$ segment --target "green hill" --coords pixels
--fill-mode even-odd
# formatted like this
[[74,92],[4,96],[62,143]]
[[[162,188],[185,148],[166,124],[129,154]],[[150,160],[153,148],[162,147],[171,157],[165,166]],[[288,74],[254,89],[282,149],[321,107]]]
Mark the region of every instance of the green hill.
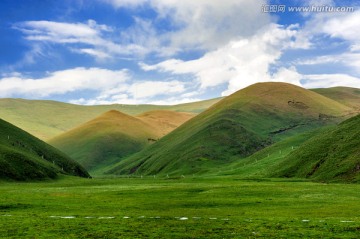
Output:
[[347,120],[335,127],[319,134],[307,141],[286,157],[278,167],[277,172],[269,175],[272,176],[307,178],[320,181],[345,181],[349,182],[354,181],[360,181],[360,114]]
[[29,180],[51,178],[56,178],[58,174],[65,174],[84,177],[89,177],[89,174],[82,167],[67,156],[51,146],[9,123],[0,119],[0,179],[21,180]]
[[107,173],[122,174],[136,173],[141,174],[188,174],[205,172],[212,168],[227,164],[235,158],[244,158],[265,147],[275,142],[296,134],[325,125],[341,121],[343,115],[347,114],[352,109],[335,101],[311,91],[287,83],[258,83],[237,92],[227,97],[192,119],[144,150],[124,160],[110,169]]
[[50,140],[49,143],[67,154],[83,165],[88,170],[98,173],[103,168],[114,163],[119,161],[123,158],[141,150],[146,146],[153,143],[159,138],[173,130],[185,121],[193,117],[193,114],[168,111],[163,110],[146,112],[136,117],[125,114],[118,111],[113,110],[107,112],[92,120]]
[[356,88],[344,87],[333,87],[331,88],[313,89],[311,90],[317,93],[318,93],[343,104],[356,109],[360,112],[360,89]]
[[301,133],[290,137],[275,143],[245,158],[237,159],[232,163],[224,167],[212,170],[209,174],[218,175],[234,175],[239,176],[242,178],[250,178],[257,179],[267,177],[275,171],[279,169],[279,164],[281,164],[286,156],[302,145],[307,140],[314,136],[318,133],[323,131],[329,127],[322,127],[322,128]]
[[182,112],[200,113],[212,105],[220,100],[220,98],[203,101],[170,106],[152,105],[125,105],[121,104],[88,106],[78,105],[71,104],[53,101],[37,100],[9,99],[0,99],[0,118],[1,118],[17,126],[43,140],[47,140],[65,132],[77,126],[93,119],[101,114],[111,110],[116,110],[131,115],[135,115],[154,110],[168,110]]

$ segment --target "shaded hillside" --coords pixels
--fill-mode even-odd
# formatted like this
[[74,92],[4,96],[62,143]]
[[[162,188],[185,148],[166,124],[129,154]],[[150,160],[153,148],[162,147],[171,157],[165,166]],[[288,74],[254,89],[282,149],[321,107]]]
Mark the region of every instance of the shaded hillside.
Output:
[[351,109],[335,101],[313,92],[290,84],[282,83],[258,83],[237,92],[225,98],[207,110],[187,122],[159,141],[140,152],[126,159],[111,169],[107,173],[124,174],[134,173],[141,174],[176,173],[184,174],[204,172],[213,167],[218,167],[231,161],[233,157],[245,157],[275,142],[292,135],[325,125],[340,121],[342,115],[347,114]]
[[79,162],[88,170],[97,170],[119,161],[123,158],[129,155],[139,151],[146,146],[155,142],[161,137],[174,129],[194,115],[187,113],[183,113],[168,111],[153,111],[142,114],[138,117],[134,117],[114,110],[107,112],[92,120],[50,140],[49,143],[66,153]]
[[313,91],[329,98],[339,102],[350,107],[358,109],[360,112],[360,89],[356,88],[344,87],[331,87],[333,88],[313,89],[311,90]]
[[248,157],[236,160],[232,163],[221,168],[216,168],[212,170],[211,174],[220,175],[234,175],[239,176],[243,178],[253,178],[257,179],[267,177],[277,171],[285,158],[309,139],[333,126],[326,127],[322,127],[318,129],[314,130],[307,131],[304,133],[297,134],[275,143],[270,146],[256,152]]
[[89,177],[89,175],[84,168],[67,156],[51,146],[20,129],[0,119],[0,179],[23,180],[28,180],[50,178],[56,178],[58,174],[65,174],[84,177]]
[[198,113],[203,111],[220,100],[220,98],[203,101],[170,106],[152,105],[125,105],[121,104],[89,106],[77,105],[53,101],[37,100],[9,99],[0,99],[0,117],[7,121],[40,138],[43,140],[47,140],[91,120],[99,115],[111,110],[117,110],[130,115],[137,115],[148,111],[157,110],[168,110],[180,112],[185,112]]
[[347,120],[335,127],[319,134],[304,143],[297,149],[286,157],[278,167],[278,171],[270,176],[273,176],[307,178],[324,181],[360,181],[360,114]]

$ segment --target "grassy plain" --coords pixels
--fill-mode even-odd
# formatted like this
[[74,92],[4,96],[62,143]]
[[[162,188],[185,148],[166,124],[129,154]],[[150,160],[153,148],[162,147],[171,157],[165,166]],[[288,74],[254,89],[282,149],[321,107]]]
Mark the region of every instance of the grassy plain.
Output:
[[176,238],[358,238],[360,231],[360,184],[324,184],[301,181],[289,181],[276,179],[266,180],[244,180],[235,176],[204,178],[187,176],[186,178],[106,178],[84,179],[65,177],[58,181],[19,183],[0,182],[0,237],[7,238]]

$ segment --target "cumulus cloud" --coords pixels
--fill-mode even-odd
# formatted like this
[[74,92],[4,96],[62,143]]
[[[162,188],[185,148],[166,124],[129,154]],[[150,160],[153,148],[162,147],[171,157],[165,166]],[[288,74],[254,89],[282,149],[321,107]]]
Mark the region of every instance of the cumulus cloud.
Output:
[[318,13],[309,18],[305,23],[302,31],[303,36],[313,42],[313,47],[322,47],[323,42],[318,39],[319,36],[324,36],[329,37],[333,39],[340,39],[346,41],[349,45],[349,50],[358,50],[360,43],[360,36],[357,31],[360,27],[360,10],[352,12],[334,12],[330,14],[328,13]]
[[[184,0],[180,1],[168,0],[98,0],[104,3],[110,4],[117,8],[134,8],[144,5],[156,12],[157,16],[151,19],[135,17],[133,24],[122,30],[98,23],[92,19],[82,23],[55,22],[51,21],[26,21],[15,24],[14,28],[19,30],[24,34],[26,39],[33,42],[50,42],[54,44],[70,45],[74,52],[91,56],[101,60],[124,55],[136,55],[142,57],[153,52],[159,56],[170,56],[184,51],[205,50],[213,50],[241,37],[247,37],[252,35],[260,28],[270,23],[270,16],[260,12],[261,6],[266,0],[255,1],[237,0],[212,1],[202,0]],[[163,24],[171,26],[171,30],[164,30]],[[81,44],[88,47],[77,46]]]
[[[270,22],[270,16],[261,12],[261,6],[267,2],[264,0],[257,1],[237,0],[229,0],[217,1],[199,0],[195,1],[191,0],[184,0],[180,1],[172,0],[138,0],[134,1],[122,0],[98,0],[112,5],[117,8],[122,8],[137,7],[145,4],[157,13],[157,19],[149,24],[144,28],[144,19],[135,21],[134,29],[143,30],[141,35],[146,37],[147,40],[154,41],[160,41],[163,48],[159,49],[154,48],[162,55],[166,55],[183,50],[194,50],[194,48],[203,49],[214,49],[227,43],[231,40],[241,37],[251,36],[257,29],[262,27]],[[156,29],[156,23],[166,20],[172,26],[172,30],[167,32],[157,31],[155,35],[151,32],[146,32],[146,29]]]
[[71,103],[82,104],[112,104],[116,103],[125,104],[133,104],[157,102],[155,98],[159,96],[174,97],[174,95],[180,95],[188,90],[184,82],[174,80],[166,81],[135,81],[131,76],[128,70],[112,70],[97,68],[84,68],[81,67],[49,73],[46,77],[34,79],[26,77],[17,72],[10,74],[4,74],[0,80],[0,97],[18,97],[41,98],[72,93],[76,93],[88,91],[92,92],[88,98],[82,97],[78,99],[74,99],[70,100]]
[[18,75],[7,77],[0,79],[0,97],[5,97],[22,96],[42,98],[48,96],[84,90],[103,91],[109,90],[120,85],[128,80],[129,76],[127,70],[123,70],[113,71],[105,69],[95,68],[84,68],[80,67],[77,68],[54,72],[49,74],[45,77],[38,79],[27,78],[21,75]]
[[[323,16],[322,22],[324,24],[318,29],[324,33],[328,34],[332,37],[336,37],[348,40],[352,43],[359,44],[360,42],[360,35],[358,31],[360,28],[360,11],[356,11],[352,13],[338,14],[338,16],[334,17]],[[321,24],[321,23],[318,23],[318,27]]]
[[176,59],[167,60],[154,65],[149,65],[142,63],[140,65],[145,71],[156,70],[162,72],[170,72],[174,74],[190,74],[194,76],[201,89],[209,88],[225,84],[227,84],[227,90],[221,94],[227,95],[247,86],[257,82],[272,81],[291,81],[299,85],[299,79],[293,74],[291,79],[285,79],[284,75],[294,71],[283,69],[276,74],[272,75],[270,71],[270,66],[275,63],[280,57],[284,49],[299,47],[294,43],[297,32],[297,26],[290,26],[286,28],[275,24],[271,24],[261,30],[252,37],[233,41],[218,49],[207,53],[199,59],[187,61]]
[[[301,31],[301,34],[311,41],[313,50],[317,48],[324,49],[322,48],[336,47],[336,45],[332,45],[324,40],[329,38],[334,40],[335,44],[339,44],[340,41],[342,45],[348,48],[337,53],[326,54],[326,50],[316,56],[308,57],[304,57],[293,62],[294,65],[298,65],[313,66],[317,65],[324,71],[321,78],[318,74],[315,78],[318,79],[317,84],[320,84],[320,79],[324,80],[323,86],[333,86],[336,79],[343,79],[343,85],[351,86],[351,83],[354,83],[353,87],[359,84],[355,80],[360,76],[360,35],[357,30],[360,29],[360,10],[352,12],[340,13],[319,13],[311,17],[305,24],[305,25]],[[329,75],[326,68],[334,68],[335,65],[337,68],[342,67],[338,74]],[[337,84],[342,85],[342,81],[338,81]],[[330,78],[327,81],[326,77]]]

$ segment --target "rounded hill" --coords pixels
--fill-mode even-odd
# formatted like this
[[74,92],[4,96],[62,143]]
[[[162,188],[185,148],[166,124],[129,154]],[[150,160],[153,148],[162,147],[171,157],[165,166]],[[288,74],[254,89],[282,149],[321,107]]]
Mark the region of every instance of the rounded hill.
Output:
[[215,168],[230,162],[235,158],[245,157],[275,142],[295,134],[326,125],[341,121],[346,114],[352,110],[347,106],[316,93],[291,84],[271,82],[273,83],[258,83],[241,90],[225,98],[197,116],[193,118],[154,144],[114,166],[108,173],[123,174],[135,173],[142,174],[150,174],[167,173],[179,174],[202,173],[211,168]]
[[73,129],[50,140],[49,143],[66,153],[82,164],[86,169],[98,172],[102,169],[119,161],[123,158],[141,150],[146,146],[152,144],[164,135],[177,127],[182,123],[192,117],[193,114],[175,112],[162,110],[144,113],[137,117],[131,116],[115,110],[111,110],[103,114],[88,122]]

